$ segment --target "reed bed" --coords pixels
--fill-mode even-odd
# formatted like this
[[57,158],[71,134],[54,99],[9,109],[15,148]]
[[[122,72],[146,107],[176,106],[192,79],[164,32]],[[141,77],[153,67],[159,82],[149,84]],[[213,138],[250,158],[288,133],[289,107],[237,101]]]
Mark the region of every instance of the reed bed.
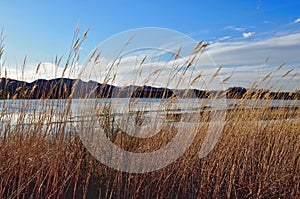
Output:
[[[85,147],[74,129],[75,124],[68,119],[73,117],[71,108],[72,98],[64,101],[64,107],[57,112],[52,100],[48,99],[44,108],[49,115],[42,111],[33,111],[29,117],[27,112],[20,112],[16,120],[7,113],[7,109],[3,107],[0,117],[1,121],[5,121],[0,128],[0,198],[300,198],[300,109],[295,107],[286,108],[282,107],[272,108],[266,107],[258,108],[241,107],[231,110],[227,110],[225,126],[215,147],[205,158],[199,158],[199,150],[207,132],[210,111],[203,113],[200,118],[201,128],[198,128],[195,139],[184,155],[171,164],[159,170],[142,174],[128,173],[115,170],[103,164],[93,157]],[[135,138],[127,135],[121,131],[117,131],[113,141],[116,145],[127,150],[138,152],[153,151],[168,143],[174,136],[173,128],[168,128],[148,140]],[[79,39],[74,39],[73,49],[64,67],[73,67],[78,57],[78,49],[83,40]],[[194,129],[186,129],[187,134]],[[86,38],[86,33],[84,33],[82,39]],[[78,36],[77,30],[74,38]],[[24,99],[24,105],[28,100]]]
[[[260,110],[264,113],[259,113],[255,110],[235,110],[232,117],[228,119],[221,136],[213,151],[205,158],[199,159],[198,154],[208,126],[203,124],[190,148],[186,151],[185,155],[170,165],[160,170],[142,174],[133,174],[117,171],[102,164],[87,151],[76,134],[70,134],[66,137],[66,122],[48,126],[47,133],[41,131],[42,125],[38,123],[29,128],[22,125],[1,129],[0,174],[0,192],[2,198],[20,198],[27,197],[36,198],[63,197],[92,198],[96,197],[107,198],[137,198],[142,197],[149,198],[156,197],[171,198],[195,197],[234,198],[249,197],[258,198],[299,197],[300,167],[299,153],[300,149],[300,139],[299,122],[290,122],[286,121],[265,123],[254,122],[248,122],[248,118],[261,117],[270,114],[274,117],[282,118],[284,114],[289,115],[288,111],[279,109],[270,111]],[[172,138],[172,133],[165,130],[164,137],[157,136],[146,142],[135,140],[126,135],[119,134],[114,142],[119,146],[125,149],[138,152],[150,151],[159,148]],[[300,111],[296,110],[293,114],[299,119]]]

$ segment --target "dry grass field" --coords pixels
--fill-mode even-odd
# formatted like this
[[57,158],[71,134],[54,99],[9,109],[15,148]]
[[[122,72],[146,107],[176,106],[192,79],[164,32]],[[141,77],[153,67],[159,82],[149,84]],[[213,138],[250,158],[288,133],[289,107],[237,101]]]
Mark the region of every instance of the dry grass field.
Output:
[[[186,151],[185,155],[170,165],[160,170],[142,174],[133,174],[117,171],[102,164],[92,156],[87,151],[76,134],[65,134],[66,122],[59,123],[55,125],[49,125],[43,130],[43,118],[29,126],[17,125],[13,128],[8,126],[1,126],[0,177],[0,190],[1,198],[59,198],[70,197],[130,198],[151,197],[166,198],[205,197],[224,198],[228,197],[239,198],[277,198],[281,197],[292,198],[299,198],[300,166],[299,154],[300,150],[300,109],[274,109],[259,110],[236,110],[229,113],[225,127],[219,140],[212,152],[205,158],[199,159],[198,152],[207,129],[206,124],[197,133],[196,138],[190,148]],[[154,150],[162,146],[172,138],[172,132],[165,131],[164,136],[157,135],[148,141],[135,139],[121,134],[117,136],[115,143],[127,150],[142,152]],[[291,115],[299,121],[293,121],[283,120],[266,123],[261,123],[254,119],[278,118],[282,119],[290,118]]]
[[[47,115],[38,111],[29,117],[27,112],[19,112],[16,122],[7,112],[3,104],[0,120],[5,122],[1,123],[0,130],[0,198],[300,198],[300,108],[292,107],[288,108],[284,107],[271,108],[267,107],[257,108],[245,108],[241,107],[233,110],[227,110],[225,126],[215,147],[205,158],[200,159],[198,153],[205,136],[208,127],[208,123],[203,123],[197,130],[195,139],[184,155],[171,164],[159,170],[141,174],[127,173],[115,170],[101,163],[89,153],[74,130],[68,120],[72,115],[69,104],[73,99],[65,100],[66,105],[62,111],[58,112],[51,110],[51,103],[46,110],[53,114]],[[140,139],[131,137],[119,131],[114,139],[115,144],[127,150],[138,152],[153,151],[168,143],[174,135],[173,128],[166,129],[149,139]],[[77,51],[82,41],[75,39],[72,53],[67,63],[72,64],[78,57]],[[208,121],[210,116],[210,110],[200,117],[199,123]],[[187,134],[195,129],[186,128]],[[60,122],[52,122],[54,117]]]

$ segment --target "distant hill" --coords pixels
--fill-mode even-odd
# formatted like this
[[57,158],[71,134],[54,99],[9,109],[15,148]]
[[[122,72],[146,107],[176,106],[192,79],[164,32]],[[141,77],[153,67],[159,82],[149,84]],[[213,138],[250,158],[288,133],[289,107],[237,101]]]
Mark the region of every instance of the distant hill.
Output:
[[71,97],[74,98],[83,98],[87,97],[92,98],[108,98],[115,97],[122,98],[126,97],[141,98],[159,98],[182,97],[188,97],[209,98],[212,96],[226,96],[226,98],[233,98],[237,99],[241,98],[270,99],[300,99],[300,92],[273,92],[265,90],[261,90],[251,91],[241,87],[232,87],[224,91],[211,91],[192,89],[188,90],[180,89],[158,88],[145,85],[143,86],[138,86],[134,85],[123,87],[119,87],[107,84],[103,84],[93,81],[86,82],[79,79],[59,78],[49,80],[39,79],[30,83],[22,81],[6,78],[0,78],[0,99],[66,99]]

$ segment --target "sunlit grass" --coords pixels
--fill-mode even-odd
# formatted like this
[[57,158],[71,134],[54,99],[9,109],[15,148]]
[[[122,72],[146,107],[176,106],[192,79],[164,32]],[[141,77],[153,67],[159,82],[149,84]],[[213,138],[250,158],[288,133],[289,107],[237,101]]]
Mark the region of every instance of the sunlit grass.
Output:
[[[136,174],[120,172],[102,164],[87,151],[76,132],[76,125],[71,119],[74,115],[71,108],[73,98],[63,100],[58,109],[55,100],[45,99],[42,105],[38,104],[32,105],[25,99],[20,101],[22,108],[35,106],[36,110],[30,112],[20,111],[13,114],[8,112],[7,103],[3,102],[0,131],[0,198],[62,198],[66,197],[89,198],[221,198],[300,198],[300,109],[295,107],[288,108],[284,107],[271,108],[266,105],[260,108],[247,107],[244,99],[239,100],[240,105],[226,112],[226,123],[217,144],[207,157],[200,159],[198,154],[208,128],[211,112],[203,112],[197,117],[200,127],[192,144],[183,156],[170,165],[160,170],[141,174]],[[170,141],[174,135],[174,129],[163,129],[156,135],[148,139],[140,139],[127,135],[120,129],[115,128],[114,135],[110,138],[116,145],[129,151],[142,152],[157,150]],[[79,55],[78,50],[87,33],[77,39],[78,31],[76,31],[73,48],[65,65],[65,70],[69,67],[73,67]],[[111,128],[109,108],[99,107],[98,114],[108,114],[107,119],[99,118],[102,126],[109,135]],[[186,134],[196,129],[186,129]],[[264,77],[261,81],[265,81],[269,77]],[[93,58],[97,60],[96,53]],[[2,56],[2,47],[0,52]]]

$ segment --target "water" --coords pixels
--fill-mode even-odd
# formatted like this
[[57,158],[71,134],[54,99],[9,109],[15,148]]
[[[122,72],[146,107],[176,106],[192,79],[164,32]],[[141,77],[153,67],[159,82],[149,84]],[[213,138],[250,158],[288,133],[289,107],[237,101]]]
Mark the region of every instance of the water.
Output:
[[[145,113],[155,113],[155,114],[167,111],[174,113],[189,113],[199,111],[200,107],[202,111],[213,110],[234,109],[239,107],[240,100],[234,99],[196,99],[192,98],[188,99],[179,99],[172,101],[169,99],[157,99],[141,98],[137,99],[121,98],[112,98],[110,99],[92,99],[84,100],[74,99],[70,105],[70,100],[41,100],[43,99],[35,100],[0,100],[0,108],[1,118],[0,125],[3,126],[4,124],[9,122],[11,125],[15,125],[21,122],[24,124],[29,124],[36,121],[36,122],[40,121],[40,117],[42,116],[46,123],[55,123],[68,120],[70,121],[76,117],[81,116],[84,111],[88,108],[90,108],[90,115],[99,107],[107,106],[112,110],[113,114],[120,115],[125,113],[142,111]],[[244,100],[244,106],[257,108],[262,107],[300,107],[300,100],[249,100]],[[71,112],[71,114],[64,116],[66,112]]]

